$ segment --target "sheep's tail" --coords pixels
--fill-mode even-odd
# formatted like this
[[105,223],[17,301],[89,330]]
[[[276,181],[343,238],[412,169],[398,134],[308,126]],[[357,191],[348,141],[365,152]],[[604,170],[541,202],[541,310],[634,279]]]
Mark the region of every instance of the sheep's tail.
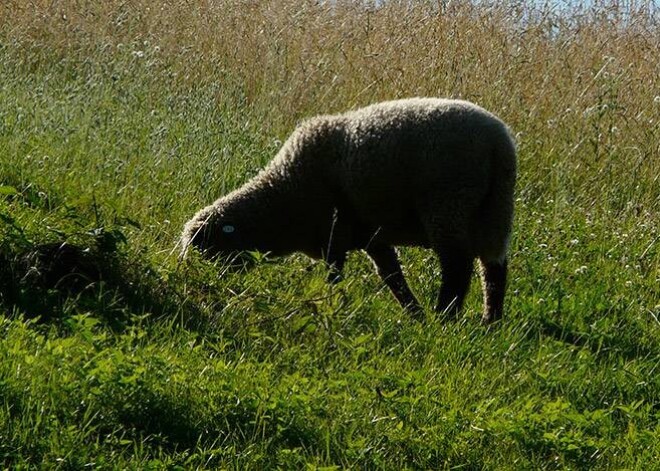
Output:
[[506,127],[500,138],[496,143],[492,157],[489,188],[481,208],[480,221],[482,241],[480,257],[485,261],[494,261],[503,262],[506,258],[512,230],[514,211],[514,194],[517,169],[516,148],[515,141]]

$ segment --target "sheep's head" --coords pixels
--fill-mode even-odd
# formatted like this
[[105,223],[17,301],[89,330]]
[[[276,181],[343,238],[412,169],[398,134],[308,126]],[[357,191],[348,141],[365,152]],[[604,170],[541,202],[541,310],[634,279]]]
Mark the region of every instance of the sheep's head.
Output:
[[240,226],[218,206],[209,206],[200,211],[186,224],[181,239],[183,257],[191,247],[197,248],[207,258],[216,258],[220,256],[231,256],[240,251],[248,248],[241,234]]

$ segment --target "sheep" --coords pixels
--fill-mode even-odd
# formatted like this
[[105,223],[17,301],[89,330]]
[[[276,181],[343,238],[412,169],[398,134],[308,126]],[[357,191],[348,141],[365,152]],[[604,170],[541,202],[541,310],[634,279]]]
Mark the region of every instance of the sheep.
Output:
[[261,251],[279,255],[301,252],[313,258],[325,260],[329,267],[329,282],[340,281],[348,251],[363,249],[372,260],[378,273],[400,304],[419,320],[424,320],[424,312],[405,280],[395,246],[418,246],[433,249],[440,260],[442,279],[435,310],[455,319],[462,307],[471,280],[475,257],[480,261],[484,300],[483,323],[490,323],[502,318],[507,276],[507,253],[512,226],[516,172],[516,148],[510,131],[501,120],[481,107],[466,101],[436,98],[410,98],[379,103],[341,114],[313,117],[296,128],[275,157],[259,174],[244,185],[201,210],[186,224],[180,241],[184,252],[192,245],[209,257],[247,250]]

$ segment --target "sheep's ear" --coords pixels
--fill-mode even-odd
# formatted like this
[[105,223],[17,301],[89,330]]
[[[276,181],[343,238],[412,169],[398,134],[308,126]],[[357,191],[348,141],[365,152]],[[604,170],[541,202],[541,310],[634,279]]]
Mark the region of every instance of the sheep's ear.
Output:
[[232,225],[224,225],[222,228],[222,232],[227,234],[232,233],[235,231],[235,227]]

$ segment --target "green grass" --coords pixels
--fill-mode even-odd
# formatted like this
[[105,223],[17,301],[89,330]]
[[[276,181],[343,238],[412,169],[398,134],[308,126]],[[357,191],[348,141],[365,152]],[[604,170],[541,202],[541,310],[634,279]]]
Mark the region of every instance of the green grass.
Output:
[[[187,16],[173,30],[130,22],[115,31],[94,30],[92,15],[66,32],[23,11],[0,35],[0,459],[6,469],[106,469],[654,469],[660,449],[660,147],[657,61],[630,68],[659,37],[656,23],[645,32],[608,30],[595,15],[584,28],[600,24],[603,37],[620,34],[628,43],[606,42],[610,60],[579,30],[562,42],[534,32],[501,34],[522,47],[500,63],[486,60],[497,36],[487,25],[510,21],[497,8],[482,15],[470,38],[471,46],[453,72],[475,80],[457,81],[420,68],[417,59],[433,52],[415,43],[404,58],[387,38],[407,38],[411,23],[422,34],[448,35],[444,47],[456,53],[463,43],[425,17],[393,15],[360,10],[336,24],[317,11],[300,13],[300,25],[314,25],[315,43],[308,51],[297,42],[299,31],[277,27],[288,18],[269,11],[250,12],[282,35],[263,38],[250,29],[233,56],[203,28],[194,41],[184,34]],[[461,95],[490,107],[512,125],[519,141],[520,169],[507,310],[504,321],[488,330],[480,325],[481,296],[476,275],[462,319],[444,324],[430,312],[425,326],[410,320],[379,280],[364,254],[349,257],[346,280],[335,286],[326,285],[324,267],[300,255],[272,261],[256,254],[251,267],[231,268],[198,259],[180,265],[175,243],[185,221],[199,208],[244,182],[272,157],[298,118],[384,98],[416,94]],[[70,242],[101,273],[101,281],[68,290],[25,268],[28,260],[47,243]],[[401,254],[412,289],[429,309],[441,279],[432,253],[406,248]],[[378,72],[381,56],[359,55],[364,46],[398,57],[400,73],[365,89]],[[342,49],[352,67],[334,70],[339,50],[326,47],[346,32]],[[367,18],[372,22],[367,46],[360,35]],[[459,25],[468,18],[458,11],[453,18]],[[231,4],[236,16],[249,7]],[[296,55],[319,60],[298,64]],[[479,75],[478,63],[492,76]]]

